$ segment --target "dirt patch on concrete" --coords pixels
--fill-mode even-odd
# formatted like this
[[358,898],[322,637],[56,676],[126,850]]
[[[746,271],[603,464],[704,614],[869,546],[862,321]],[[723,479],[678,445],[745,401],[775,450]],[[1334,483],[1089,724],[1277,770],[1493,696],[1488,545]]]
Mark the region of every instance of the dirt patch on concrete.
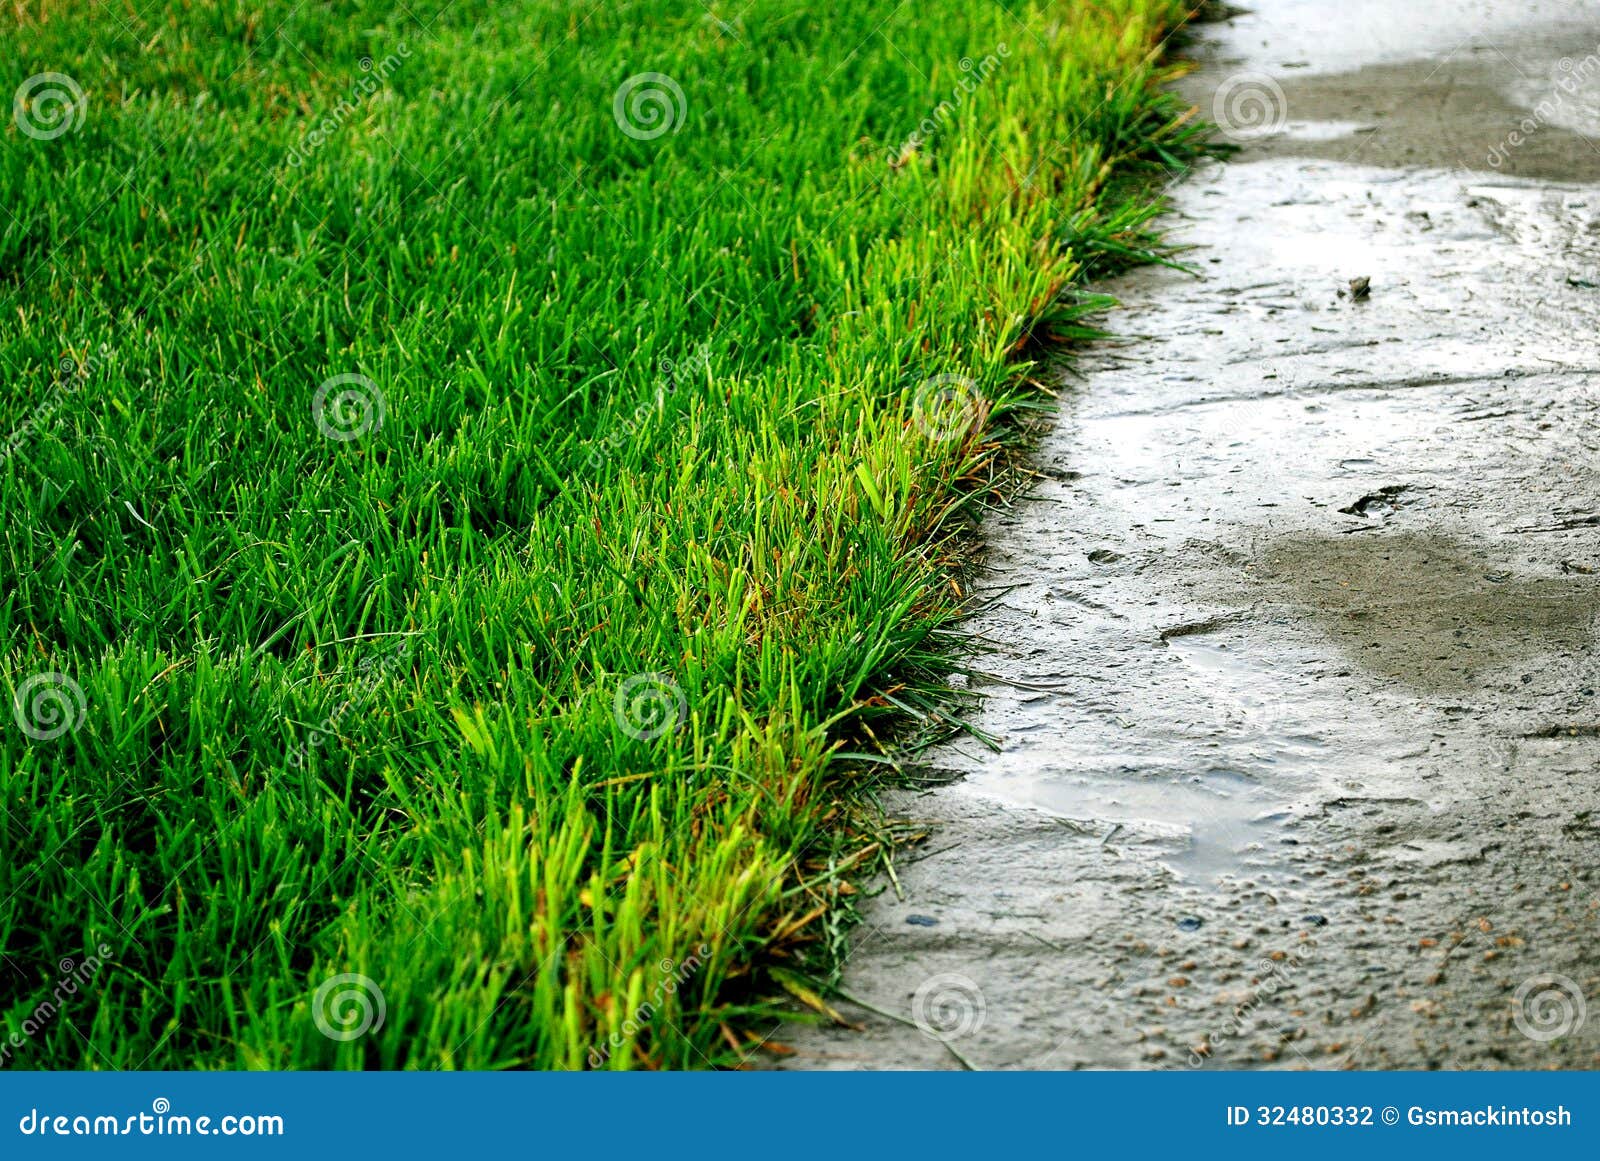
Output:
[[1597,638],[1600,586],[1594,577],[1518,575],[1515,560],[1497,560],[1485,546],[1421,530],[1376,536],[1332,534],[1290,536],[1265,548],[1259,572],[1264,580],[1281,587],[1285,598],[1302,604],[1351,661],[1381,678],[1394,679],[1427,691],[1495,689],[1512,680],[1531,684],[1547,660],[1582,655]]
[[1600,180],[1600,26],[1590,5],[1571,2],[1455,6],[1351,0],[1332,12],[1326,5],[1296,0],[1265,0],[1195,43],[1193,56],[1205,67],[1185,88],[1208,115],[1247,147],[1248,153],[1394,168],[1418,166],[1562,181]]

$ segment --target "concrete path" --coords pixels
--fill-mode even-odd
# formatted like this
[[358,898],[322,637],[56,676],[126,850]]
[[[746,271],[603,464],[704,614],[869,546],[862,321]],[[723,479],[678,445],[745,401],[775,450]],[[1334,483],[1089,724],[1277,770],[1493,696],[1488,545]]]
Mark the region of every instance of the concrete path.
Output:
[[970,628],[993,646],[978,725],[1003,739],[999,754],[967,741],[928,755],[937,790],[894,798],[891,809],[939,827],[900,867],[903,900],[890,889],[867,905],[844,989],[900,1020],[845,1006],[867,1030],[786,1027],[790,1067],[1517,1068],[1600,1066],[1600,263],[1600,7],[1595,4],[1258,0],[1257,10],[1197,27],[1188,92],[1243,148],[1174,188],[1174,229],[1201,277],[1144,269],[1107,288],[1127,305],[1110,322],[1127,339],[1085,352],[1037,461],[1044,478],[1028,498],[988,521],[990,608]]

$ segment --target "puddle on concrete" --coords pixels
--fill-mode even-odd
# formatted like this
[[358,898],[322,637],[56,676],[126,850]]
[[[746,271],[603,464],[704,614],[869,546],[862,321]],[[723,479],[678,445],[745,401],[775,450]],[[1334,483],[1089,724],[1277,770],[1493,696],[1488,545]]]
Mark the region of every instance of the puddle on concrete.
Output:
[[1162,841],[1164,864],[1186,880],[1209,884],[1222,877],[1248,871],[1258,876],[1284,869],[1275,849],[1274,824],[1283,819],[1282,809],[1259,784],[1237,770],[1218,768],[1195,772],[1113,769],[1097,774],[1057,772],[1026,787],[1012,786],[1009,794],[1063,818],[1091,823],[1111,842],[1123,828],[1135,828]]

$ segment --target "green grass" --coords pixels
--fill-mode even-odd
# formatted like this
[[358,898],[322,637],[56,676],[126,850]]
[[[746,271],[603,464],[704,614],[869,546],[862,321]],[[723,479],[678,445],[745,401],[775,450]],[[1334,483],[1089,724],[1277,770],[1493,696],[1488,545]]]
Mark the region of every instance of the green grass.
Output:
[[[1180,0],[668,3],[7,0],[0,22],[4,95],[46,71],[74,78],[87,105],[52,111],[33,89],[0,134],[0,688],[28,703],[0,719],[5,848],[0,863],[0,1005],[6,1066],[27,1068],[698,1067],[738,1063],[734,1045],[821,945],[847,880],[875,857],[847,824],[853,769],[925,706],[958,599],[948,538],[994,478],[1007,417],[1039,403],[1026,384],[1032,344],[1074,330],[1086,266],[1140,256],[1153,207],[1129,183],[1193,149],[1178,106],[1157,91],[1159,40],[1183,14]],[[684,95],[661,136],[627,135],[613,114],[619,86],[646,71],[668,75]],[[384,1015],[361,1036],[329,1037],[360,1014],[341,977]],[[319,385],[339,375],[356,396],[313,413]]]

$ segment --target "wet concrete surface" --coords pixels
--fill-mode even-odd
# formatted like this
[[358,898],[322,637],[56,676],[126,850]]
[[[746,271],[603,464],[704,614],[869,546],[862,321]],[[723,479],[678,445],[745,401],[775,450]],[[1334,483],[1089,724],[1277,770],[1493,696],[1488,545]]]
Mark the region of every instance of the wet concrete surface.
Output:
[[1189,91],[1203,110],[1246,79],[1272,78],[1283,102],[1227,165],[1209,165],[1173,189],[1173,229],[1201,276],[1148,268],[1117,281],[1119,339],[1084,351],[1037,457],[1040,486],[986,523],[988,607],[969,626],[988,645],[975,724],[1001,739],[998,753],[967,740],[925,754],[936,789],[890,797],[891,812],[929,822],[934,836],[899,862],[898,883],[867,902],[843,984],[864,1031],[794,1025],[779,1031],[799,1068],[1596,1068],[1600,1059],[1600,185],[1584,112],[1600,97],[1600,67],[1496,164],[1485,159],[1540,98],[1540,77],[1569,75],[1600,48],[1600,15],[1593,3],[1383,4],[1260,0],[1255,11],[1199,27]]
[[[1532,0],[1459,3],[1348,0],[1332,7],[1323,0],[1266,0],[1229,22],[1221,35],[1206,37],[1193,55],[1207,70],[1192,88],[1202,107],[1217,122],[1235,121],[1247,131],[1287,118],[1289,133],[1274,137],[1270,151],[1277,157],[1308,157],[1389,167],[1422,165],[1570,181],[1600,181],[1600,5],[1593,0]],[[1265,125],[1252,119],[1264,110],[1247,78],[1269,77],[1284,99],[1273,102]]]

